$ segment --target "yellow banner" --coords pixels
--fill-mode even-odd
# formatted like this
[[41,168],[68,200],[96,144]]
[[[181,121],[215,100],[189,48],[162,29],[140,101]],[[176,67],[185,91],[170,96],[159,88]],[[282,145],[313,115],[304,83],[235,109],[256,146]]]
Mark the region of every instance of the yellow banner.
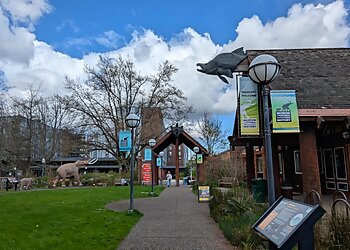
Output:
[[239,112],[240,118],[239,116],[240,126],[240,135],[246,136],[251,135],[260,135],[259,119],[258,90],[257,84],[251,81],[249,77],[239,77],[240,87]]

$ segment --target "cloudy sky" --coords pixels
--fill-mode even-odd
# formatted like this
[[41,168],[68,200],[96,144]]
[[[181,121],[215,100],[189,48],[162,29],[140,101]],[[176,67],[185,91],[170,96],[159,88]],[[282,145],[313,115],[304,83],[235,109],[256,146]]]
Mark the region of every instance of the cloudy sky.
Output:
[[173,79],[177,87],[183,90],[189,102],[199,113],[205,110],[218,114],[225,124],[225,128],[232,131],[232,116],[234,112],[236,95],[234,79],[227,85],[214,76],[209,76],[196,72],[196,62],[207,62],[220,52],[232,50],[242,46],[246,49],[273,48],[344,47],[349,47],[350,22],[348,15],[350,1],[342,1],[242,0],[194,1],[182,0],[172,1],[150,0],[146,1],[138,0],[121,1],[109,0],[0,0],[0,73],[4,74],[13,94],[20,95],[29,84],[40,85],[42,90],[48,94],[64,92],[64,80],[65,74],[75,79],[82,76],[84,64],[94,65],[100,54],[106,53],[112,56],[120,55],[128,56],[135,60],[136,65],[141,72],[150,73],[155,72],[160,62],[168,59],[180,69]]

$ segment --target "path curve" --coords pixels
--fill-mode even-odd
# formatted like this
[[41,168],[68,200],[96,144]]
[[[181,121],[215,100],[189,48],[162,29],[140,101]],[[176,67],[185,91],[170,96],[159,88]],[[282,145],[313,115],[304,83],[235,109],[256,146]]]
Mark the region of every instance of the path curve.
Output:
[[[134,208],[143,213],[144,215],[122,242],[118,248],[122,250],[127,249],[218,249],[223,250],[234,249],[224,237],[222,232],[210,216],[208,205],[205,203],[198,203],[197,198],[192,192],[190,188],[185,186],[173,186],[164,190],[158,198],[134,199]],[[115,211],[126,211],[129,207],[129,200],[124,200],[119,202],[109,203],[106,207]]]

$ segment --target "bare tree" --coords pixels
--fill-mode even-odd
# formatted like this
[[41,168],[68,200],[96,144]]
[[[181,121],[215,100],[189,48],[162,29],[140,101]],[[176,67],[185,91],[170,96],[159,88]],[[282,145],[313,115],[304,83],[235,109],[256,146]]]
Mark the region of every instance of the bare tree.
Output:
[[199,138],[204,144],[207,147],[209,154],[213,155],[228,148],[228,141],[226,137],[226,132],[221,130],[222,122],[217,119],[212,117],[208,112],[204,112],[201,118],[198,122],[198,128]]
[[[125,122],[125,118],[129,113],[134,112],[141,114],[141,111],[144,107],[152,112],[152,110],[161,109],[165,119],[175,122],[184,118],[193,110],[185,104],[186,99],[181,91],[172,84],[171,79],[173,74],[177,72],[176,68],[168,62],[164,62],[159,66],[158,71],[155,75],[143,75],[136,70],[133,62],[129,59],[100,57],[99,62],[96,67],[85,67],[87,81],[81,82],[71,79],[66,78],[66,88],[72,93],[66,97],[66,104],[78,119],[77,125],[85,129],[90,135],[90,139],[89,143],[92,148],[104,150],[116,157],[118,161],[122,163],[126,155],[119,153],[118,136],[118,132],[127,129]],[[150,118],[148,117],[141,117],[143,125],[147,124]]]
[[[7,165],[13,165],[26,171],[30,165],[44,158],[49,163],[52,158],[57,157],[65,140],[70,124],[74,119],[68,117],[69,114],[65,108],[60,97],[57,95],[44,98],[40,92],[40,88],[35,88],[29,84],[25,97],[11,97],[13,104],[11,110],[7,114],[1,116],[1,121],[3,142],[1,148],[3,153],[2,158],[6,158]],[[71,143],[66,142],[72,147]],[[71,137],[74,134],[70,132]]]

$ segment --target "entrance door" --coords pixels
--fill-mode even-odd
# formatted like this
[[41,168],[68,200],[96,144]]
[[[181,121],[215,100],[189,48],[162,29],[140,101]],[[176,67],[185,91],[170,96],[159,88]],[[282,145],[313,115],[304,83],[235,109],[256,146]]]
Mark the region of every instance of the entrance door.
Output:
[[336,148],[324,149],[323,152],[324,162],[324,166],[326,182],[326,190],[335,190],[348,191],[348,184],[347,167],[345,155],[345,151],[344,147],[338,147]]

